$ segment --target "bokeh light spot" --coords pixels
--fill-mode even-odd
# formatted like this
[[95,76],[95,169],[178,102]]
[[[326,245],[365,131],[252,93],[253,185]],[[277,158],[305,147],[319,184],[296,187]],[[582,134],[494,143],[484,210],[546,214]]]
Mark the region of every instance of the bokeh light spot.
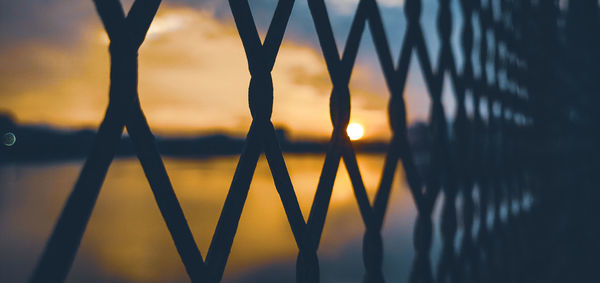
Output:
[[16,141],[16,137],[12,132],[8,132],[4,134],[2,140],[3,145],[4,145],[9,147],[14,145]]

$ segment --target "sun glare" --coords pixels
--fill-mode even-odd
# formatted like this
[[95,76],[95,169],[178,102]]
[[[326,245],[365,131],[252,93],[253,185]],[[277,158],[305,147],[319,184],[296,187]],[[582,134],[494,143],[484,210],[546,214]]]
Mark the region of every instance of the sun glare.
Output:
[[362,138],[364,134],[364,128],[361,124],[355,123],[350,123],[347,128],[347,133],[350,140],[358,140]]

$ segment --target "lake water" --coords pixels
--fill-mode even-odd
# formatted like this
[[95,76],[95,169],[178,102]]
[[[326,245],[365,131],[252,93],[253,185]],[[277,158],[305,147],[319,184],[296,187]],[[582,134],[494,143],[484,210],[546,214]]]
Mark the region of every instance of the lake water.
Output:
[[[156,204],[139,162],[134,158],[116,159],[111,166],[67,281],[72,282],[188,282],[189,280]],[[33,269],[82,166],[83,160],[49,163],[21,163],[0,165],[0,282],[25,282]],[[294,282],[297,248],[265,159],[261,156],[245,205],[224,276],[223,282]],[[165,158],[165,164],[177,195],[201,252],[205,256],[230,184],[239,156],[229,156],[206,159],[181,159]],[[343,162],[338,173],[319,251],[322,282],[361,282],[364,272],[361,247],[364,228]],[[383,231],[384,247],[384,272],[387,282],[406,282],[413,256],[412,233],[416,212],[400,165],[395,180]],[[309,212],[325,155],[288,154],[285,158],[305,219]],[[358,155],[358,162],[372,201],[382,171],[384,155]],[[435,253],[439,244],[436,239],[433,249]]]

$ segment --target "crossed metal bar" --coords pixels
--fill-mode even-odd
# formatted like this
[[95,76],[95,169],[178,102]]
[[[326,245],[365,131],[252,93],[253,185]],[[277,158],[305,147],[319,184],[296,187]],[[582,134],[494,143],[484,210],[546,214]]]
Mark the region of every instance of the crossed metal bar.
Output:
[[31,279],[31,282],[63,282],[72,263],[93,209],[104,178],[118,146],[124,126],[126,127],[135,145],[137,154],[153,192],[157,203],[186,269],[192,278],[197,277],[198,272],[197,265],[202,262],[199,251],[195,243],[154,142],[154,138],[149,128],[139,103],[137,89],[137,51],[142,43],[160,3],[159,0],[136,1],[126,17],[118,0],[96,0],[94,2],[110,39],[111,69],[110,101],[103,121],[99,129],[91,152],[70,195]]
[[[502,188],[492,166],[484,179],[474,178],[483,174],[479,171],[472,173],[483,150],[469,155],[468,146],[483,135],[477,133],[484,127],[478,105],[481,97],[488,95],[489,141],[492,145],[498,128],[492,122],[493,106],[497,99],[501,101],[500,128],[507,128],[504,117],[509,104],[520,104],[514,94],[501,90],[497,73],[510,67],[494,45],[494,83],[490,86],[486,75],[487,43],[482,35],[480,51],[481,77],[475,78],[472,67],[473,33],[470,21],[473,14],[478,13],[484,31],[492,27],[499,38],[502,33],[502,23],[494,23],[489,7],[484,9],[477,0],[461,0],[464,16],[469,22],[463,28],[463,51],[466,58],[462,74],[458,71],[450,42],[451,22],[450,0],[440,0],[438,27],[441,43],[436,70],[430,61],[420,21],[421,0],[406,0],[404,8],[408,23],[398,62],[394,64],[376,0],[360,0],[342,56],[338,52],[324,0],[307,0],[332,84],[330,112],[333,129],[309,217],[305,223],[271,120],[273,101],[273,85],[271,74],[295,0],[279,0],[264,42],[260,38],[247,0],[228,0],[245,50],[251,77],[248,94],[249,106],[253,120],[205,260],[201,256],[175,194],[139,103],[137,89],[137,53],[160,4],[160,0],[135,1],[126,17],[118,0],[94,0],[96,7],[110,40],[111,70],[110,101],[90,154],[50,238],[32,278],[32,282],[64,282],[76,253],[107,171],[116,151],[124,126],[128,130],[159,208],[190,278],[194,282],[219,282],[222,278],[259,156],[264,152],[299,251],[297,262],[297,282],[319,282],[319,266],[317,253],[340,161],[344,161],[366,229],[363,252],[367,282],[383,282],[382,264],[383,250],[381,231],[398,162],[402,164],[418,213],[415,229],[415,256],[410,282],[434,282],[429,256],[433,232],[432,212],[440,190],[444,192],[441,229],[444,246],[437,277],[439,281],[456,282],[463,275],[453,271],[458,262],[476,262],[475,246],[484,246],[486,229],[481,223],[479,241],[474,243],[470,237],[463,238],[463,249],[457,254],[453,246],[457,229],[456,198],[460,190],[466,195],[465,229],[472,229],[474,206],[471,194],[476,183],[481,189],[480,223],[487,213],[487,190],[495,192],[495,217],[498,218]],[[388,111],[392,136],[376,196],[372,205],[367,195],[352,144],[345,131],[350,119],[350,91],[348,86],[362,36],[368,22],[369,27],[386,83],[391,94]],[[413,51],[416,55],[432,102],[431,115],[433,145],[430,177],[424,182],[417,169],[407,137],[406,105],[403,96]],[[454,124],[456,145],[448,138],[447,123],[441,99],[445,75],[450,76],[458,107]],[[475,107],[473,137],[469,136],[470,124],[466,111],[465,93],[468,89],[473,93]],[[508,13],[507,0],[498,0],[503,2],[503,12]],[[511,101],[504,98],[513,94]]]

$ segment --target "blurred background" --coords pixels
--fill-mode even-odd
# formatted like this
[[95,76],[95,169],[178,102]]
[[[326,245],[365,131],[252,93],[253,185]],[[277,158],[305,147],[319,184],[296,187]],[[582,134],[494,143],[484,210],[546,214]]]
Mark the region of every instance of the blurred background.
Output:
[[[82,167],[107,106],[110,65],[107,36],[92,1],[62,0],[25,0],[0,2],[0,134],[3,142],[0,160],[0,282],[25,282],[29,278]],[[250,76],[243,48],[227,1],[211,0],[164,0],[139,51],[139,87],[140,101],[193,234],[202,254],[206,255],[251,122],[247,96]],[[110,168],[67,281],[72,282],[185,282],[189,280],[162,218],[127,133]],[[332,86],[306,0],[296,2],[272,73],[274,85],[273,122],[305,221],[311,208],[332,129],[329,111],[329,99]],[[598,156],[595,149],[583,160],[586,150],[595,147],[596,114],[589,108],[598,100],[593,75],[581,62],[600,62],[594,57],[572,45],[583,25],[591,28],[585,36],[596,40],[582,45],[595,47],[600,36],[597,22],[580,24],[580,28],[569,30],[568,21],[574,22],[579,12],[569,12],[570,1],[553,1],[556,46],[567,46],[569,51],[554,51],[540,40],[527,45],[541,53],[531,64],[531,70],[543,70],[547,63],[550,76],[531,75],[532,86],[544,86],[545,79],[555,82],[531,91],[555,91],[560,95],[530,98],[541,106],[531,111],[539,121],[533,139],[540,147],[561,155],[537,160],[551,166],[577,166],[585,169],[568,171],[559,176],[562,188],[574,185],[564,180],[576,176],[576,186],[596,187],[588,178],[595,165],[585,163]],[[223,282],[294,282],[298,250],[265,159],[260,157],[224,276]],[[348,135],[354,142],[360,169],[371,201],[381,178],[391,133],[388,116],[389,94],[369,31],[365,29],[350,82],[352,108]],[[343,163],[338,173],[319,251],[322,282],[362,282],[365,271],[361,256],[365,228]],[[407,282],[414,258],[413,233],[417,213],[402,167],[398,166],[383,230],[384,250],[383,272],[387,282]],[[407,111],[408,137],[418,164],[428,161],[431,147],[429,128],[431,101],[418,61],[412,58],[404,94]],[[406,33],[405,0],[377,0],[393,58],[397,62]],[[343,50],[359,0],[325,0],[339,51]],[[441,46],[437,27],[440,0],[422,0],[421,21],[429,57],[436,64]],[[452,50],[459,72],[466,68],[460,42],[464,24],[460,0],[451,0],[450,4],[452,20],[451,35]],[[249,0],[260,35],[264,40],[277,0]],[[444,78],[442,101],[450,134],[456,117],[457,105],[450,78]],[[440,260],[442,240],[436,223],[431,251],[433,267]],[[467,115],[489,116],[485,100],[478,105],[467,103]],[[439,221],[443,195],[436,201],[433,214],[434,224]],[[489,39],[478,30],[475,17],[473,23],[476,42]],[[541,143],[564,135],[582,143],[561,140],[555,144]],[[551,176],[554,167],[538,171],[538,176]],[[502,219],[509,218],[509,203],[502,210]],[[477,63],[472,65],[476,77],[483,72]],[[533,33],[544,39],[550,28]],[[496,7],[495,0],[481,2],[485,7]],[[127,12],[133,1],[121,1]],[[531,196],[521,203],[526,208],[532,203]],[[464,232],[457,232],[457,247]],[[483,52],[474,50],[473,61]],[[561,198],[560,192],[547,198]]]

